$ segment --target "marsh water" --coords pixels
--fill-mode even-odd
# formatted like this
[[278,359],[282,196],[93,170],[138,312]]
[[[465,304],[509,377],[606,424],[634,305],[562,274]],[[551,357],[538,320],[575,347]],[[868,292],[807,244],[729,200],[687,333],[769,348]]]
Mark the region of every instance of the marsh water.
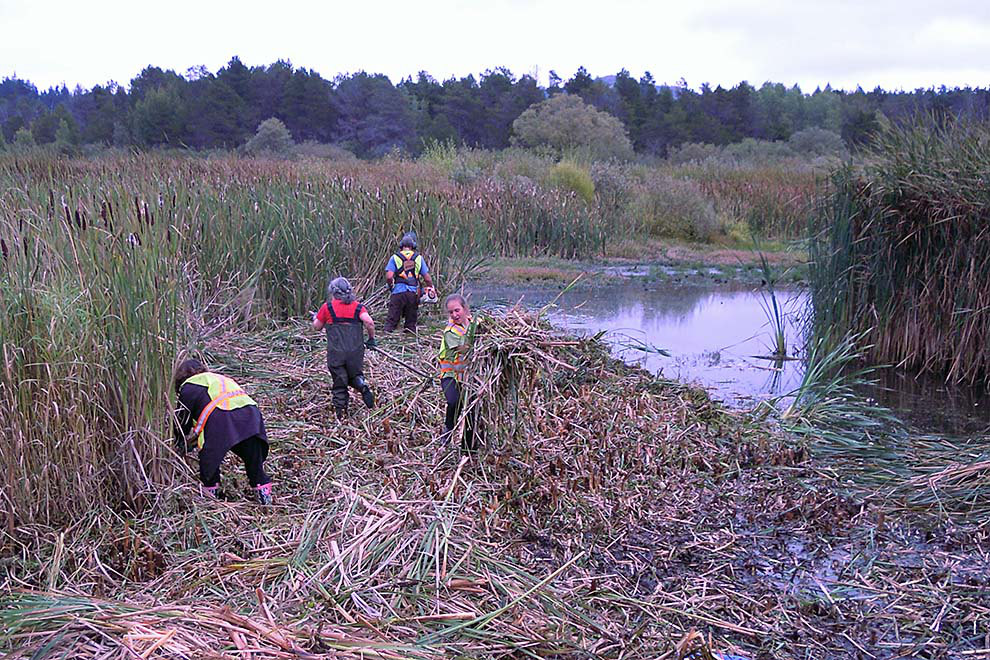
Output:
[[[783,326],[789,356],[797,359],[771,360],[773,331],[765,308],[770,298],[756,286],[736,284],[673,284],[635,280],[561,292],[543,287],[521,286],[474,286],[470,294],[474,303],[493,309],[518,303],[534,309],[554,303],[548,311],[549,320],[559,327],[590,335],[601,332],[617,356],[671,379],[703,386],[716,398],[738,408],[751,407],[758,401],[787,395],[798,387],[803,375],[802,349],[805,337],[804,317],[810,302],[807,291],[795,288],[776,291],[776,297],[783,310]],[[861,393],[895,410],[906,421],[923,431],[958,435],[980,434],[990,427],[990,396],[981,389],[947,387],[942,383],[889,370],[877,374],[879,382]]]

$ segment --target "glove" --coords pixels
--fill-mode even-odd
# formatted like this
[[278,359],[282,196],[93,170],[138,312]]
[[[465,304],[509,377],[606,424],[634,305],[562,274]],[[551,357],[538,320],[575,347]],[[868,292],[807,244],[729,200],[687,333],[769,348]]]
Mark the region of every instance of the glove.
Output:
[[374,349],[377,345],[376,341],[374,338],[370,338],[366,340],[365,345],[368,349]]

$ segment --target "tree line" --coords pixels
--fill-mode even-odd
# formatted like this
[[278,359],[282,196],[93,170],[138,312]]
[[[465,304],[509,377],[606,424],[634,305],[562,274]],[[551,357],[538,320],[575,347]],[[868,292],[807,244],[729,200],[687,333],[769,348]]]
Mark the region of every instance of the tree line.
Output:
[[360,72],[327,80],[316,72],[281,60],[267,66],[247,67],[237,56],[215,73],[198,66],[182,74],[149,65],[125,87],[113,82],[90,89],[55,87],[40,92],[30,81],[8,76],[0,84],[0,136],[5,143],[58,144],[64,146],[173,147],[198,149],[231,149],[243,145],[266,118],[279,118],[295,140],[341,145],[361,157],[376,157],[397,149],[415,154],[434,141],[490,149],[509,147],[514,121],[531,105],[565,92],[620,120],[636,153],[663,156],[682,143],[730,144],[746,138],[783,141],[802,129],[819,128],[837,132],[850,147],[865,142],[885,117],[894,123],[922,113],[985,120],[990,116],[990,90],[979,88],[932,88],[909,91],[817,89],[807,94],[798,87],[768,82],[757,88],[744,81],[729,89],[705,84],[695,91],[685,84],[658,85],[649,72],[637,80],[624,70],[613,76],[594,78],[582,67],[566,82],[552,72],[545,88],[529,75],[517,76],[505,68],[439,81],[424,72],[394,84],[385,75]]

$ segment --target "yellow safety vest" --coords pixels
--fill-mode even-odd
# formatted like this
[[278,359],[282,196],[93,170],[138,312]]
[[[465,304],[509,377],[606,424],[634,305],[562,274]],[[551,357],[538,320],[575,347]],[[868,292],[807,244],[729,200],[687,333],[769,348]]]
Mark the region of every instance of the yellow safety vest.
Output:
[[184,381],[183,385],[189,383],[207,387],[211,401],[201,412],[192,431],[197,437],[198,447],[202,449],[205,439],[204,433],[206,422],[216,408],[227,411],[258,404],[232,379],[219,374],[204,372],[193,376]]
[[448,348],[446,341],[446,333],[451,332],[460,337],[464,337],[467,333],[467,329],[461,326],[451,323],[446,326],[442,337],[439,355],[439,359],[441,378],[453,376],[459,380],[467,367],[467,363],[463,359],[460,352],[454,348]]
[[409,282],[407,278],[414,278],[418,281],[422,269],[423,257],[413,250],[404,249],[393,255],[392,259],[395,267],[395,277],[398,282],[412,286]]

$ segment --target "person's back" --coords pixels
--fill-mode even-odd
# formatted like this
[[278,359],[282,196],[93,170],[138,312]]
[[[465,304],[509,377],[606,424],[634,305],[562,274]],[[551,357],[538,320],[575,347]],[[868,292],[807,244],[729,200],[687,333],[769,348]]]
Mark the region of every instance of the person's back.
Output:
[[433,293],[433,286],[428,264],[418,251],[415,235],[410,232],[402,237],[397,251],[390,256],[386,264],[386,277],[390,291],[385,331],[390,332],[396,329],[403,318],[405,319],[404,327],[406,331],[415,333],[417,328],[419,303],[422,290],[421,281],[426,284],[426,290]]
[[[314,314],[313,327],[318,330],[325,329],[327,338],[327,366],[332,378],[333,403],[338,419],[343,419],[347,413],[349,398],[347,390],[348,386],[357,390],[368,408],[374,407],[374,396],[363,375],[364,347],[374,347],[374,322],[364,305],[357,300],[349,282],[341,277],[333,280],[329,286],[330,299]],[[369,336],[367,343],[363,342],[365,329]]]
[[175,377],[175,388],[178,398],[176,440],[182,449],[186,448],[187,439],[195,438],[199,449],[200,478],[204,495],[216,496],[219,490],[221,475],[220,467],[226,453],[230,450],[242,459],[249,482],[255,488],[257,501],[262,504],[272,503],[271,480],[262,467],[268,455],[268,440],[261,413],[256,403],[239,384],[227,376],[209,371],[197,360],[186,360],[177,367]]

